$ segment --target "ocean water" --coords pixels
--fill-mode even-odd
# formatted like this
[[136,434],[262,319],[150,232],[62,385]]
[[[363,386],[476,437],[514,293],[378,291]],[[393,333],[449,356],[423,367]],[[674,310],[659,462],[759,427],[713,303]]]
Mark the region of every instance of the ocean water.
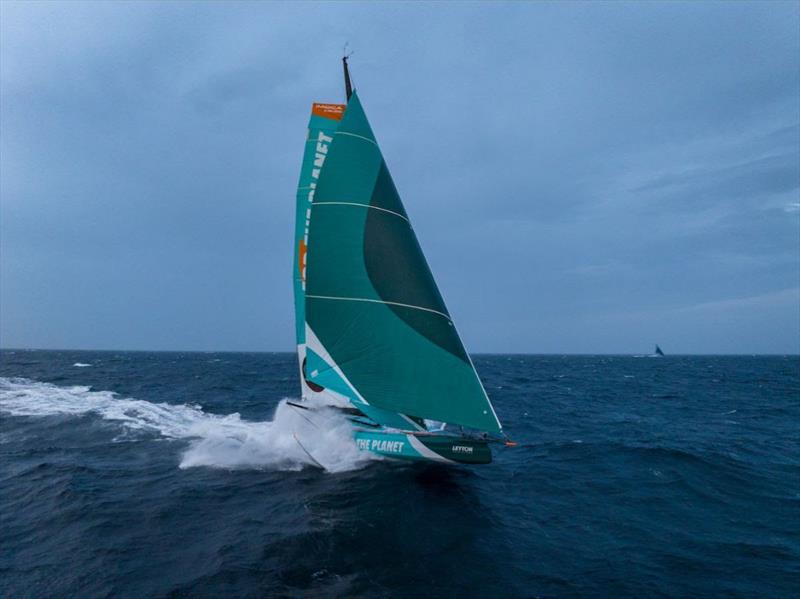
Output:
[[[477,467],[447,467],[373,459],[355,450],[343,423],[333,416],[322,431],[312,429],[284,400],[297,397],[296,365],[291,354],[2,351],[0,365],[0,597],[702,597],[792,597],[800,592],[800,358],[784,357],[476,356],[475,363],[515,448],[496,448],[494,464]],[[294,435],[328,470],[312,467]]]

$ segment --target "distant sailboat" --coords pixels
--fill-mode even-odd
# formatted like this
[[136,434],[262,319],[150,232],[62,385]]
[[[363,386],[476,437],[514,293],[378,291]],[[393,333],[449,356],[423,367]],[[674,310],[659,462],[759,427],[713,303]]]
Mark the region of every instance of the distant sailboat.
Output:
[[303,399],[313,399],[310,405],[337,406],[352,422],[358,448],[394,458],[478,464],[491,462],[490,442],[503,442],[502,427],[442,299],[356,92],[352,88],[346,56],[343,60],[347,104],[313,103],[297,196],[294,273],[297,348]]
[[655,346],[655,351],[654,356],[659,357],[664,357],[665,355],[657,343]]

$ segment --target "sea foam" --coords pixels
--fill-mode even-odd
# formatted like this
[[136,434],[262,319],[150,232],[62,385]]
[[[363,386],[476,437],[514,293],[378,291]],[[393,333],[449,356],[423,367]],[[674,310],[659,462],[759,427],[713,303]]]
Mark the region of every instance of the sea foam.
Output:
[[219,415],[204,412],[201,406],[188,404],[152,403],[144,400],[121,397],[110,391],[95,391],[86,386],[63,387],[22,378],[0,378],[0,411],[18,416],[39,417],[58,415],[75,416],[92,415],[118,424],[127,431],[159,434],[162,438],[189,441],[179,463],[180,468],[200,467],[299,470],[308,465],[321,466],[328,472],[340,472],[360,468],[377,456],[358,450],[353,441],[350,423],[339,413],[327,408],[312,412],[293,407],[284,399],[279,402],[272,420],[260,422],[243,420],[238,413]]

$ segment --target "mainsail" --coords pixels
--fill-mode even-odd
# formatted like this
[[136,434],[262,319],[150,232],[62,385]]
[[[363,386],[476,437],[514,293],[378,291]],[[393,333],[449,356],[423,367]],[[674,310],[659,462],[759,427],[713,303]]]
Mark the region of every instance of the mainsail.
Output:
[[502,432],[500,424],[435,283],[356,92],[352,92],[342,116],[336,104],[336,117],[312,114],[298,197],[295,264],[295,290],[298,349],[305,397],[321,393],[344,397],[384,427],[420,429],[425,418],[497,433]]
[[304,373],[304,365],[306,361],[305,302],[306,256],[311,210],[314,193],[330,142],[345,110],[345,105],[314,103],[312,108],[296,199],[296,210],[293,271],[296,335],[298,356],[300,367],[302,394],[305,398],[310,388]]

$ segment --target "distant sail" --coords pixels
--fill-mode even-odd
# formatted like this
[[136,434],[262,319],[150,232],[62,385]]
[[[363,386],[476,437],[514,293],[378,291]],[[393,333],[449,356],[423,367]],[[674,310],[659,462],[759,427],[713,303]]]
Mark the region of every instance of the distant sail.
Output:
[[662,357],[665,355],[657,343],[655,346],[655,355],[658,356]]

